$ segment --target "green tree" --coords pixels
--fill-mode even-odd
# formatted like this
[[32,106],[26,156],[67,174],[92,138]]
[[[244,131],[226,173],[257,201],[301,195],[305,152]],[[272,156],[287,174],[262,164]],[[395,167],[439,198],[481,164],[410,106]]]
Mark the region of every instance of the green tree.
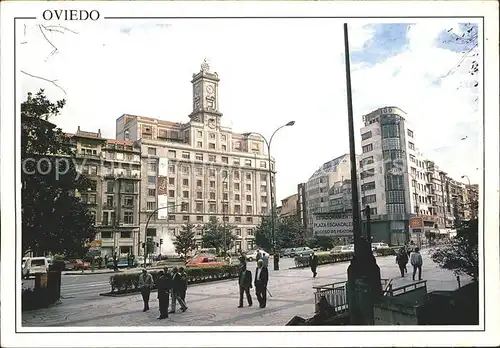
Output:
[[320,248],[323,250],[328,250],[332,248],[336,245],[336,241],[335,238],[327,236],[313,236],[315,237],[309,239],[308,242],[308,246],[311,248]]
[[255,233],[255,237],[254,241],[257,246],[265,250],[271,251],[272,247],[272,243],[271,224],[271,218],[268,216],[264,216],[259,224],[256,228]]
[[459,228],[458,227],[456,237],[451,239],[450,244],[436,250],[432,255],[432,260],[438,264],[443,269],[453,270],[456,275],[466,274],[473,278],[476,282],[478,279],[478,270],[479,266],[478,249],[478,220],[474,218],[474,220],[462,222]]
[[203,230],[202,244],[204,248],[215,248],[218,255],[221,249],[223,249],[226,251],[230,249],[234,246],[234,242],[237,237],[232,234],[232,230],[236,227],[226,223],[225,226],[219,222],[217,218],[212,216],[209,220],[209,222],[204,225]]
[[[280,218],[275,220],[275,235],[276,243],[278,248],[284,248],[301,246],[306,244],[307,240],[305,232],[298,218],[292,217],[287,217],[285,218]],[[270,215],[262,218],[261,223],[257,226],[255,236],[255,242],[257,245],[265,250],[272,250],[272,223]]]
[[176,252],[185,256],[192,250],[195,248],[195,232],[194,230],[196,226],[189,222],[187,224],[183,225],[181,231],[176,237],[175,241],[173,243],[175,247]]
[[29,92],[26,100],[21,105],[21,144],[22,218],[22,245],[23,253],[32,252],[39,255],[49,252],[70,255],[84,255],[87,249],[86,244],[95,238],[95,218],[75,193],[95,188],[95,182],[87,179],[76,171],[74,158],[75,154],[73,149],[70,145],[70,138],[48,120],[52,117],[58,115],[65,104],[64,99],[53,103],[46,98],[44,91],[41,90],[34,96]]

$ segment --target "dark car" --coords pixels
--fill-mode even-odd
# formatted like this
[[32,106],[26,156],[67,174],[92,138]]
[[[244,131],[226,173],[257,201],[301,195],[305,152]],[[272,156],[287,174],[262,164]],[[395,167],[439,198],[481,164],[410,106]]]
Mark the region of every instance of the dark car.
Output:
[[292,252],[291,250],[290,257],[292,257],[292,258],[296,256],[303,257],[309,257],[313,252],[313,250],[308,247],[297,247],[299,248],[294,248]]

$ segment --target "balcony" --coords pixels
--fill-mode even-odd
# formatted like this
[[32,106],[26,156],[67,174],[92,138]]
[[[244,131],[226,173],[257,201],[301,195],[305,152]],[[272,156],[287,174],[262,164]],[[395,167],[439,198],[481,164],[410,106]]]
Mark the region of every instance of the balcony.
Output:
[[115,204],[104,203],[102,206],[102,210],[114,210],[115,208]]
[[98,154],[92,154],[81,152],[77,152],[76,155],[77,158],[83,158],[99,160],[103,157],[102,156]]
[[121,180],[119,179],[134,180],[140,180],[140,178],[139,174],[135,173],[129,173],[123,172],[121,173],[117,173],[119,174],[115,175],[116,179]]
[[130,189],[122,187],[120,190],[120,193],[123,194],[128,194],[135,195],[139,194],[139,192],[138,188]]

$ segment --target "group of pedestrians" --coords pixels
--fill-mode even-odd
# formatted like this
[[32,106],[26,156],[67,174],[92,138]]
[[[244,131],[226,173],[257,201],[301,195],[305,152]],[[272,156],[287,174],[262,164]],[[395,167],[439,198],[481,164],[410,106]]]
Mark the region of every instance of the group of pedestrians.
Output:
[[422,257],[420,253],[420,249],[417,247],[412,250],[406,247],[402,247],[396,257],[396,263],[398,264],[401,275],[403,278],[407,272],[407,265],[409,261],[413,268],[413,281],[415,281],[415,277],[418,270],[418,280],[422,280],[422,271],[423,261]]
[[268,255],[262,255],[259,251],[258,255],[257,266],[255,273],[255,278],[252,279],[252,272],[247,269],[246,261],[244,256],[240,257],[240,268],[238,285],[239,283],[239,304],[238,308],[243,308],[243,296],[246,295],[247,301],[249,306],[253,305],[252,297],[249,290],[252,289],[252,280],[255,287],[255,292],[260,308],[265,308],[267,303],[267,288],[269,277],[268,264],[269,263],[263,260],[268,260]]
[[[158,277],[156,281],[158,296],[160,315],[157,319],[163,319],[168,318],[168,315],[176,312],[176,303],[179,303],[182,312],[185,312],[188,308],[185,302],[187,287],[187,274],[183,267],[178,268],[174,267],[170,273],[167,267],[166,269],[158,271]],[[153,286],[153,277],[143,268],[142,273],[139,277],[139,286],[144,304],[143,312],[149,311],[149,303],[150,293]],[[170,300],[171,302],[171,306],[170,311],[168,310]]]

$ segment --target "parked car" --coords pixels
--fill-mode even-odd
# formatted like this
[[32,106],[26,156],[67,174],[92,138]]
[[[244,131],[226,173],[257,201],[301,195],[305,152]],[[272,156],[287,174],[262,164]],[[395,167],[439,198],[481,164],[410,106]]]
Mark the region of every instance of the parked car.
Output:
[[[137,261],[137,266],[140,267],[144,267],[144,256],[139,256],[135,258],[136,263]],[[153,259],[148,257],[146,261],[146,267],[151,267],[153,264]]]
[[302,257],[306,257],[310,256],[314,252],[311,248],[307,247],[297,247],[299,248],[295,248],[290,254],[290,257],[294,257],[297,256]]
[[388,249],[390,248],[388,244],[383,242],[379,242],[375,243],[371,243],[372,251],[375,251],[381,249]]
[[342,254],[352,252],[355,250],[348,245],[347,246],[343,245],[345,246],[335,246],[330,252],[331,255]]
[[26,260],[22,269],[22,274],[23,278],[28,279],[32,275],[48,273],[47,272],[49,266],[49,263],[46,257],[33,257]]
[[290,252],[294,249],[292,248],[285,248],[281,250],[281,256],[284,257],[288,257],[290,256]]
[[250,262],[255,261],[257,257],[257,253],[260,251],[262,255],[262,256],[267,255],[269,258],[269,253],[263,250],[259,249],[255,250],[252,250],[247,252],[245,256],[246,260]]
[[206,255],[204,256],[196,256],[192,258],[186,263],[186,267],[217,267],[224,266],[226,262],[222,262],[218,261],[215,255]]
[[74,269],[74,265],[69,261],[65,260],[64,263],[64,270],[66,271],[70,271]]
[[73,259],[75,260],[70,260],[70,262],[73,266],[73,270],[86,270],[91,269],[91,264],[88,262],[84,261],[81,259]]

